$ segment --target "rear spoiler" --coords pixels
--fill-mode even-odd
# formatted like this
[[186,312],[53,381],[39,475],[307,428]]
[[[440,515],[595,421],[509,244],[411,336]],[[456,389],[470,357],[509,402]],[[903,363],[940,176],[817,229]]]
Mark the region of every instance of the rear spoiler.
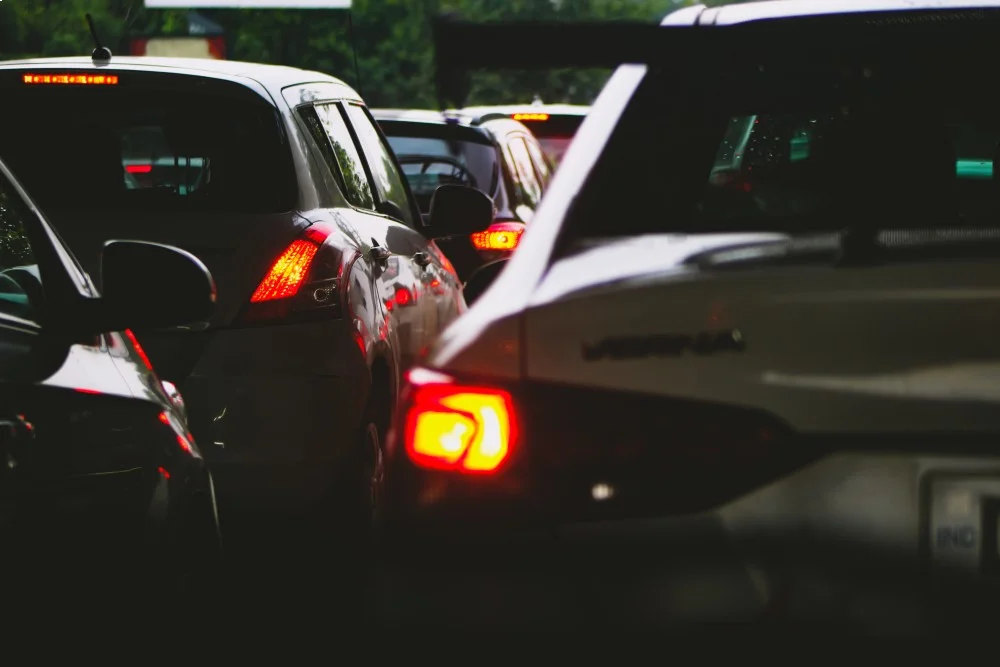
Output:
[[503,70],[528,70],[569,68],[610,69],[627,62],[644,63],[651,59],[650,47],[662,49],[664,29],[655,24],[632,22],[582,22],[578,23],[509,21],[501,23],[476,23],[441,15],[435,19],[432,26],[435,49],[435,77],[441,108],[462,108],[469,91],[469,72],[480,69]]
[[468,73],[476,69],[507,70],[528,70],[574,68],[612,69],[624,64],[667,65],[704,69],[708,75],[711,67],[732,67],[734,63],[746,63],[748,59],[781,63],[817,54],[827,63],[843,59],[848,52],[870,57],[912,47],[925,54],[931,49],[968,49],[973,43],[989,52],[1000,24],[1000,9],[879,11],[772,19],[720,26],[665,25],[630,21],[598,22],[543,22],[511,21],[478,24],[448,15],[435,16],[432,27],[435,50],[435,76],[442,108],[461,108],[470,88]]

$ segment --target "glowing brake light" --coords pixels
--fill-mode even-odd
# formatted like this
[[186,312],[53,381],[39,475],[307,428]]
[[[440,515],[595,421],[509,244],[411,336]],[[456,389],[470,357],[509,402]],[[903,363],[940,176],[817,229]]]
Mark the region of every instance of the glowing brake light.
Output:
[[269,267],[250,297],[238,319],[240,325],[256,325],[279,321],[288,322],[301,320],[334,319],[341,317],[345,303],[341,287],[346,258],[338,245],[327,242],[337,231],[337,227],[321,222],[316,222],[308,227],[285,247]]
[[308,278],[309,270],[316,255],[325,237],[319,238],[314,235],[294,240],[272,265],[268,273],[260,283],[251,297],[251,303],[256,303],[294,297]]
[[512,251],[518,246],[520,238],[524,230],[524,225],[520,223],[506,222],[492,224],[486,231],[473,233],[470,238],[475,248],[479,250]]
[[549,114],[536,112],[532,113],[517,113],[513,114],[512,119],[519,121],[545,121],[549,120]]
[[152,164],[128,164],[125,168],[128,173],[135,174],[146,174],[151,173],[152,169]]
[[22,78],[24,84],[72,85],[118,85],[119,79],[118,75],[72,74],[43,74],[25,73]]
[[407,455],[413,463],[421,467],[440,470],[451,470],[467,473],[491,473],[497,471],[508,459],[516,441],[515,409],[510,394],[498,389],[456,384],[448,377],[414,370],[409,376],[411,394],[405,419],[404,432]]

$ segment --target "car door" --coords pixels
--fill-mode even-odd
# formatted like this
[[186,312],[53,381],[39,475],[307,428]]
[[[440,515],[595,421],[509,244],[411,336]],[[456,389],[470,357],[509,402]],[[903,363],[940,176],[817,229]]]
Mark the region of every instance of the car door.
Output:
[[38,548],[48,543],[72,544],[82,558],[89,547],[137,535],[160,480],[154,460],[158,453],[154,430],[165,428],[157,417],[162,408],[156,401],[136,398],[109,352],[104,335],[70,339],[48,331],[64,294],[75,289],[77,298],[88,295],[87,281],[0,165],[0,462],[0,520],[6,537],[28,538]]
[[392,253],[409,264],[418,281],[419,294],[415,307],[422,324],[420,332],[420,353],[427,349],[451,318],[448,308],[454,308],[460,287],[453,270],[449,269],[436,245],[418,230],[422,225],[420,214],[393,152],[367,109],[360,104],[345,103],[343,107],[366,161],[377,201],[376,208],[382,211],[385,218],[387,246]]
[[408,245],[400,243],[401,230],[404,225],[377,211],[379,199],[370,171],[341,101],[328,100],[299,107],[298,113],[315,141],[349,206],[338,210],[354,236],[359,248],[372,265],[374,273],[370,290],[379,303],[363,305],[384,314],[391,324],[392,334],[398,342],[399,363],[404,368],[419,354],[424,336],[424,323],[418,306],[422,301],[420,272],[412,258],[416,251]]

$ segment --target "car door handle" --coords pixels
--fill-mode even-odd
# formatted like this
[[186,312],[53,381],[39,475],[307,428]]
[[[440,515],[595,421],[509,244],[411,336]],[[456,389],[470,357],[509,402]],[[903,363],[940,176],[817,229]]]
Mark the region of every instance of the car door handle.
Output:
[[431,262],[430,256],[423,252],[419,252],[413,255],[413,259],[416,264],[425,269]]

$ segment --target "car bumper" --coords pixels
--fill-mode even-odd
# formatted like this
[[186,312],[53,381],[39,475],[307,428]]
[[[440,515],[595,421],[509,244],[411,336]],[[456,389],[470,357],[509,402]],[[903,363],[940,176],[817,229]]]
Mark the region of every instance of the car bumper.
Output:
[[313,506],[329,489],[336,472],[355,447],[370,381],[367,366],[348,328],[341,321],[297,325],[221,330],[211,335],[190,375],[180,385],[193,433],[213,472],[220,506],[242,509],[292,512]]

